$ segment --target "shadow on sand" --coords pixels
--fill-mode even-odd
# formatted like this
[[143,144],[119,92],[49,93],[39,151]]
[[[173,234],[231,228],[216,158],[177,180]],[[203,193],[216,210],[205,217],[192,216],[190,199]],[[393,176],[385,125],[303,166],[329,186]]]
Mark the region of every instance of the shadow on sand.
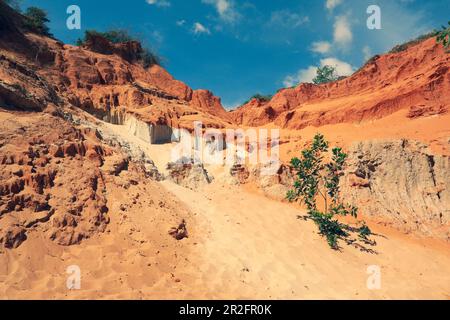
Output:
[[[377,245],[376,240],[369,239],[368,237],[361,237],[359,234],[359,228],[343,224],[342,227],[346,232],[346,236],[339,236],[338,239],[344,241],[347,245],[358,249],[363,252],[377,255],[380,253],[373,248]],[[298,220],[309,221],[307,220],[314,221],[309,215],[298,215],[297,218]],[[375,237],[380,237],[386,239],[388,238],[382,234],[371,233],[370,236]],[[342,247],[338,246],[335,250],[342,251]]]

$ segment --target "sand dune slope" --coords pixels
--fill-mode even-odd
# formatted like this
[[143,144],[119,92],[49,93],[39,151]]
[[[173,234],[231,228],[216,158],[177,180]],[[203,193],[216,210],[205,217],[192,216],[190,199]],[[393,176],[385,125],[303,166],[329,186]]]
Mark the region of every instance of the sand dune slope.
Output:
[[[419,242],[388,230],[374,229],[381,236],[375,236],[377,254],[372,254],[344,245],[341,252],[332,251],[318,234],[313,224],[296,218],[302,211],[287,204],[276,202],[237,187],[222,186],[217,182],[201,192],[189,190],[165,181],[158,189],[169,191],[178,197],[186,207],[189,237],[178,242],[166,233],[170,225],[160,213],[144,208],[124,217],[112,218],[109,232],[71,247],[59,247],[35,232],[20,248],[0,254],[0,297],[5,298],[60,298],[77,299],[100,298],[162,299],[175,298],[198,299],[308,299],[316,298],[337,299],[347,298],[356,299],[374,298],[379,299],[450,299],[450,252],[444,244],[423,240]],[[67,290],[66,285],[66,267],[73,264],[81,266],[81,290]],[[367,266],[376,265],[381,268],[381,290],[367,289]],[[116,194],[118,203],[123,200]]]
[[[329,299],[348,298],[363,299],[370,298],[385,299],[390,298],[399,299],[432,298],[445,299],[450,297],[450,257],[448,246],[423,241],[419,243],[388,231],[375,229],[381,235],[373,237],[379,244],[372,248],[378,253],[372,254],[344,245],[341,252],[332,251],[318,234],[312,222],[306,222],[297,218],[302,212],[288,204],[276,202],[259,195],[217,184],[207,188],[202,193],[185,189],[165,182],[167,188],[188,205],[204,226],[199,226],[204,233],[208,230],[205,241],[196,246],[202,258],[199,262],[201,275],[195,280],[194,289],[186,298],[291,299],[325,298]],[[368,290],[367,285],[368,275],[367,266],[376,265],[381,268],[382,281],[380,290]]]

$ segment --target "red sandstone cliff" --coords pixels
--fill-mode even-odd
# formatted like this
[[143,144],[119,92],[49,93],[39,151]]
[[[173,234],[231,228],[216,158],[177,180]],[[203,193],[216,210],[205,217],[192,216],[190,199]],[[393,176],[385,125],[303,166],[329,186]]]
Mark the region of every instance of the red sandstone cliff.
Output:
[[272,122],[278,126],[291,129],[299,129],[309,126],[319,126],[327,124],[348,123],[355,123],[382,118],[402,109],[408,110],[408,118],[415,118],[425,115],[442,114],[448,112],[450,105],[450,96],[446,93],[450,92],[450,55],[446,54],[442,45],[436,43],[436,39],[432,38],[413,46],[402,52],[376,56],[352,76],[336,82],[320,85],[303,83],[294,88],[282,89],[268,102],[261,102],[253,100],[231,113],[232,118],[239,124],[255,126],[264,125]]
[[[2,3],[0,29],[5,31],[0,34],[0,61],[1,65],[0,99],[13,108],[24,109],[42,110],[50,104],[69,105],[83,109],[102,118],[110,113],[114,108],[126,113],[131,113],[147,122],[163,121],[175,126],[181,123],[187,115],[191,121],[193,115],[199,120],[204,120],[206,126],[223,127],[229,122],[227,113],[223,108],[219,99],[207,90],[193,90],[184,83],[173,78],[163,67],[156,65],[146,68],[138,61],[142,48],[138,41],[115,44],[100,36],[93,37],[82,47],[63,44],[56,40],[22,31],[19,27],[21,17]],[[25,92],[37,94],[34,98],[27,96]]]

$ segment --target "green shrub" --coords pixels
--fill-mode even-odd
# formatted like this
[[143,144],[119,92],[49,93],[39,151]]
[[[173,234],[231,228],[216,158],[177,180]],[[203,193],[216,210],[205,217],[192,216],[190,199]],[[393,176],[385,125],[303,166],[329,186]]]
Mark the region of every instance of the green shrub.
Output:
[[[354,206],[342,203],[339,196],[339,185],[347,157],[341,148],[333,148],[331,152],[331,161],[324,163],[325,155],[328,155],[329,146],[323,135],[317,134],[314,138],[310,147],[303,150],[300,158],[292,158],[291,165],[297,174],[297,178],[294,184],[294,189],[287,192],[287,198],[290,202],[300,200],[306,205],[309,216],[317,225],[322,236],[326,237],[327,241],[331,248],[338,249],[338,239],[345,238],[349,235],[347,231],[353,229],[347,225],[341,223],[334,217],[341,216],[351,216],[357,219],[357,213],[358,209]],[[370,229],[365,224],[357,230],[361,239],[366,239],[371,233]],[[322,199],[324,208],[323,212],[318,209],[317,200]]]
[[431,31],[431,32],[421,35],[418,37],[414,39],[399,45],[397,45],[388,52],[391,53],[398,53],[404,51],[410,47],[415,45],[428,39],[434,37],[438,35],[439,31],[435,30]]
[[438,32],[437,38],[437,42],[440,43],[444,44],[443,45],[447,50],[447,52],[450,52],[450,50],[448,50],[450,46],[450,20],[448,23],[449,27],[442,27],[442,31]]
[[271,100],[273,96],[271,95],[266,95],[256,94],[252,96],[252,99],[257,99],[257,100],[266,102]]
[[336,68],[332,66],[326,65],[317,69],[317,74],[313,81],[314,84],[321,84],[335,81],[339,79],[339,77],[336,73]]
[[99,32],[95,30],[86,30],[85,32],[84,39],[78,39],[78,43],[82,45],[83,44],[87,42],[93,37],[97,36],[102,37],[113,43],[117,44],[118,43],[122,43],[130,41],[138,41],[138,40],[129,35],[129,34],[126,30],[118,29],[113,29],[115,30],[111,30],[104,32]]
[[150,67],[154,65],[159,65],[161,64],[161,60],[159,56],[158,56],[148,49],[147,48],[143,48],[143,50],[141,53],[141,58],[140,56],[141,64],[142,62],[144,68],[146,68]]
[[[76,43],[77,46],[81,46],[87,43],[93,37],[98,36],[106,39],[114,44],[125,43],[125,42],[134,41],[141,42],[138,38],[131,36],[126,30],[118,29],[114,29],[104,32],[99,32],[95,30],[88,30],[86,31],[83,39],[78,39]],[[161,65],[161,58],[152,51],[149,48],[143,47],[138,59],[142,64],[145,69],[153,65]]]
[[32,32],[43,35],[48,36],[52,36],[47,25],[48,22],[50,22],[45,11],[39,8],[35,7],[28,7],[24,14],[25,18],[23,24],[24,28]]
[[242,104],[244,105],[248,103],[253,99],[256,99],[262,102],[267,102],[271,100],[273,96],[274,95],[263,95],[258,93],[250,97],[251,98]]

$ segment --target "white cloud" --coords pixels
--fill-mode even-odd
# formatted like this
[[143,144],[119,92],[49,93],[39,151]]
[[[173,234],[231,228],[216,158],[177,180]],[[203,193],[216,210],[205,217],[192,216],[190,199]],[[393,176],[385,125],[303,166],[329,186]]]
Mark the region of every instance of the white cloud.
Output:
[[182,27],[180,26],[184,26],[186,24],[186,20],[183,19],[181,20],[176,21],[176,25]]
[[349,12],[345,15],[337,16],[335,19],[333,37],[333,42],[325,41],[317,41],[312,43],[310,50],[317,53],[326,54],[331,52],[333,48],[336,48],[344,51],[348,50],[353,40],[353,35],[348,17],[350,14]]
[[310,21],[308,16],[304,16],[294,12],[292,12],[288,10],[278,10],[280,11],[276,11],[272,12],[269,24],[273,26],[279,26],[291,28],[296,28]]
[[233,22],[238,19],[240,15],[239,14],[235,7],[233,2],[230,0],[202,0],[202,2],[209,5],[213,5],[216,9],[217,13],[219,14],[220,18],[226,22]]
[[347,76],[351,75],[354,71],[354,69],[350,64],[340,60],[336,58],[330,57],[332,58],[326,58],[321,60],[320,63],[322,67],[326,65],[332,66],[336,68],[336,73],[340,76]]
[[286,87],[291,87],[303,82],[310,83],[316,76],[317,67],[313,66],[311,66],[306,69],[302,69],[298,71],[296,75],[290,75],[286,76],[282,84]]
[[151,32],[150,36],[153,41],[154,42],[160,44],[164,41],[164,36],[159,31],[155,30],[156,31]]
[[330,43],[327,41],[317,41],[319,42],[314,42],[311,47],[311,51],[318,53],[324,54],[328,53],[331,49],[331,43]]
[[334,42],[338,45],[345,48],[347,46],[352,42],[353,38],[353,36],[347,16],[338,16],[335,21],[334,28]]
[[199,22],[195,22],[193,26],[193,32],[196,34],[211,34],[210,30],[206,27],[200,23]]
[[235,100],[230,103],[226,101],[223,101],[222,104],[224,108],[224,109],[229,110],[234,110],[243,105],[246,100],[249,100],[245,98],[243,99]]
[[369,60],[372,56],[373,55],[370,47],[366,45],[366,46],[363,47],[362,51],[364,55],[364,59],[365,61]]
[[171,3],[167,0],[146,0],[147,3],[151,5],[154,5],[158,7],[170,7],[171,5]]
[[340,4],[342,3],[342,0],[327,0],[325,5],[327,9],[331,11]]
[[[317,66],[309,66],[308,68],[299,70],[297,74],[291,75],[286,76],[283,82],[284,86],[289,87],[295,86],[300,83],[311,83],[314,78],[316,77],[317,73]],[[320,66],[322,67],[326,65],[332,66],[336,68],[336,73],[340,76],[349,76],[354,72],[354,68],[349,64],[334,57],[329,57],[331,58],[320,59]]]

